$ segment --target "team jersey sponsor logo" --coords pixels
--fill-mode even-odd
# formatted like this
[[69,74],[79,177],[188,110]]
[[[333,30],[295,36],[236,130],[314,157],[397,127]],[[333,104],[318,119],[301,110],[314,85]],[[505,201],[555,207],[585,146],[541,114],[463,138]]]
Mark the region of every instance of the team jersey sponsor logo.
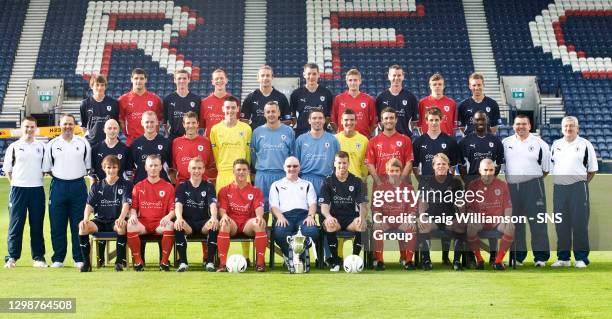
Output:
[[153,105],[153,101],[148,100],[147,102],[147,106],[152,107]]
[[204,148],[203,145],[198,145],[197,149],[199,150],[197,151],[203,151]]
[[360,107],[361,105],[361,108],[365,109],[367,105],[366,104],[365,102],[361,102]]

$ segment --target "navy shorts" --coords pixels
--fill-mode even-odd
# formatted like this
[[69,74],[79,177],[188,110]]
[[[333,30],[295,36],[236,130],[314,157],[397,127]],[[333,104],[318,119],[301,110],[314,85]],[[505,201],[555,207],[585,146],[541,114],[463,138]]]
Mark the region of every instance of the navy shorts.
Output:
[[94,219],[91,221],[97,226],[98,230],[98,232],[112,232],[116,231],[114,229],[115,222],[114,220],[110,221]]

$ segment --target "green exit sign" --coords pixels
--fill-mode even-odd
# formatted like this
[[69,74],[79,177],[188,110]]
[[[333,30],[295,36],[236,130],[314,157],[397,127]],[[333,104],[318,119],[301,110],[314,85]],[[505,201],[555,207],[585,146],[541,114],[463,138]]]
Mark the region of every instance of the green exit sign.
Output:
[[512,97],[515,99],[521,98],[519,99],[521,99],[525,97],[525,93],[523,92],[512,92]]
[[53,95],[53,91],[49,91],[47,90],[45,91],[41,90],[37,92],[39,97],[39,101],[42,102],[50,102],[52,99]]

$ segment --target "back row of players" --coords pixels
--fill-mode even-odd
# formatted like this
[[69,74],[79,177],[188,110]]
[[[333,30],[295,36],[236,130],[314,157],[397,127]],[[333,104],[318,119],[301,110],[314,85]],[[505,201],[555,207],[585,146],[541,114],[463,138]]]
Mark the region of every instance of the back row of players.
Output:
[[[483,95],[483,77],[477,74],[471,75],[469,81],[473,96],[462,103],[456,113],[453,101],[443,96],[444,80],[438,73],[429,80],[433,95],[421,100],[422,114],[417,116],[416,98],[402,87],[403,69],[395,65],[389,68],[390,88],[379,96],[376,102],[366,94],[359,92],[361,77],[357,69],[347,72],[348,91],[332,100],[330,92],[318,84],[318,67],[308,63],[303,69],[307,85],[293,92],[291,108],[283,94],[272,88],[272,69],[264,65],[257,74],[261,87],[249,95],[241,107],[239,101],[224,91],[227,79],[223,70],[215,70],[212,75],[216,91],[202,101],[188,90],[189,74],[182,70],[175,74],[176,92],[166,97],[163,108],[159,98],[145,89],[146,74],[137,68],[132,74],[133,90],[119,98],[118,106],[105,94],[106,80],[101,76],[93,77],[91,83],[94,94],[83,102],[81,114],[88,138],[94,145],[90,153],[89,143],[83,139],[75,149],[63,150],[66,143],[74,144],[71,129],[74,125],[74,117],[67,115],[61,116],[62,136],[51,141],[45,148],[43,170],[53,174],[50,210],[54,251],[53,265],[62,266],[66,251],[66,223],[70,219],[73,237],[73,257],[78,264],[85,260],[78,250],[77,226],[81,219],[75,207],[84,205],[85,199],[70,193],[71,182],[80,180],[91,168],[94,180],[102,181],[107,176],[102,164],[109,154],[119,159],[118,176],[134,167],[134,196],[138,195],[140,183],[151,183],[147,160],[152,155],[159,156],[159,177],[179,184],[190,179],[190,160],[200,157],[207,180],[216,180],[216,192],[236,184],[236,160],[241,159],[250,164],[255,186],[262,191],[262,211],[275,210],[268,202],[273,183],[288,177],[286,158],[295,155],[301,179],[313,188],[316,200],[326,177],[333,175],[336,155],[340,150],[347,151],[348,172],[363,180],[369,173],[377,186],[383,184],[388,173],[388,161],[398,159],[401,166],[399,180],[408,184],[413,171],[417,177],[434,175],[434,160],[439,153],[445,154],[447,171],[459,163],[465,182],[476,178],[481,160],[489,158],[498,169],[507,157],[518,165],[506,165],[506,173],[512,175],[533,175],[514,182],[518,184],[540,179],[549,169],[550,150],[545,143],[530,134],[528,118],[520,116],[513,123],[517,134],[502,143],[491,131],[489,122],[499,123],[499,111],[496,103]],[[167,214],[156,225],[145,226],[134,234],[156,231],[157,226],[165,228],[174,215]],[[455,125],[455,113],[459,114],[460,129],[467,134],[458,144],[452,136]],[[590,160],[583,167],[593,172],[594,151],[587,141],[583,154]],[[21,245],[11,244],[9,233],[9,255],[6,263],[19,258]],[[412,142],[409,137],[416,118],[420,118],[422,134]],[[160,230],[166,240],[164,252],[168,254],[172,235],[171,229]],[[159,135],[159,118],[164,118],[168,138]],[[117,140],[120,127],[127,136],[128,146]],[[151,193],[170,195],[170,190],[152,189]],[[371,138],[380,117],[381,133]],[[208,138],[197,134],[198,127],[205,127]],[[530,215],[542,210],[525,208],[523,214]],[[310,203],[307,199],[304,210],[310,218]],[[339,131],[336,137],[326,132],[326,128]],[[41,260],[40,252],[33,251],[34,260]],[[20,159],[12,148],[13,164]],[[57,199],[74,202],[59,206]],[[75,159],[83,164],[83,170],[74,165]],[[163,204],[144,201],[146,205],[158,206]],[[285,124],[297,122],[295,130]],[[63,189],[54,194],[54,184]],[[13,237],[21,237],[18,226]],[[81,231],[85,235],[91,231],[86,231],[82,222]],[[167,268],[167,254],[161,268]],[[61,177],[64,170],[70,172],[66,178]],[[534,203],[540,203],[543,198],[534,198]],[[524,242],[517,250],[526,250]],[[251,123],[251,128],[238,117]],[[283,215],[273,214],[282,221]],[[377,260],[382,264],[382,253]],[[351,223],[342,223],[346,229]]]

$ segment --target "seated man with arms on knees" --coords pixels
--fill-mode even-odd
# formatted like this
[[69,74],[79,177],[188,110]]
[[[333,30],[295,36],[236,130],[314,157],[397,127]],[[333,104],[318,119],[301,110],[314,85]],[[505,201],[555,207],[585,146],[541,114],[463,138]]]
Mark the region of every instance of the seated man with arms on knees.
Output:
[[[126,262],[126,218],[132,202],[131,198],[132,184],[118,176],[120,169],[120,161],[115,155],[107,155],[102,162],[102,167],[105,173],[105,178],[101,181],[92,185],[84,212],[84,216],[83,220],[79,225],[79,235],[81,252],[84,259],[84,264],[80,271],[85,272],[91,271],[89,234],[97,232],[117,232],[117,256],[115,266],[115,271],[122,271],[123,267]],[[94,219],[89,221],[89,216],[94,213]]]
[[264,219],[263,200],[263,194],[261,190],[256,187],[252,186],[248,180],[250,172],[248,160],[243,159],[236,159],[233,164],[234,182],[221,188],[218,194],[220,223],[218,238],[218,242],[220,266],[217,270],[219,272],[225,272],[227,255],[230,244],[230,236],[236,236],[242,234],[255,238],[256,262],[256,271],[261,272],[265,272],[265,250],[268,243],[266,229],[266,220]]
[[[414,251],[416,246],[416,217],[413,224],[408,219],[408,215],[416,216],[416,212],[417,208],[414,202],[398,201],[394,200],[390,202],[384,201],[380,203],[373,203],[372,208],[373,223],[374,231],[383,232],[391,230],[396,230],[405,234],[402,239],[398,239],[400,254],[400,264],[407,270],[414,270],[415,266],[413,262]],[[374,186],[374,192],[379,192],[384,193],[389,191],[394,192],[398,189],[403,192],[405,189],[409,192],[413,191],[413,186],[401,180],[401,175],[403,166],[400,160],[393,158],[386,162],[386,175],[379,184]],[[384,241],[374,236],[374,266],[376,270],[381,271],[385,269],[383,255]]]
[[188,168],[190,175],[190,179],[180,184],[176,190],[175,211],[176,217],[175,226],[175,232],[176,248],[179,255],[180,265],[176,272],[183,272],[188,269],[187,254],[187,243],[186,236],[195,233],[199,233],[207,235],[207,259],[205,265],[206,271],[214,271],[214,258],[216,254],[218,221],[217,218],[217,199],[215,193],[214,185],[203,180],[205,170],[204,165],[204,161],[199,157],[194,157],[189,161]]
[[[271,211],[274,216],[273,230],[275,242],[281,247],[285,262],[290,272],[294,273],[295,269],[289,259],[289,248],[286,237],[295,235],[300,227],[303,235],[314,241],[318,240],[318,229],[314,219],[317,207],[317,200],[315,188],[312,183],[298,177],[300,170],[300,162],[296,157],[292,156],[285,159],[284,168],[286,173],[286,177],[273,183],[270,190],[269,204]],[[304,264],[308,268],[308,261]]]
[[132,206],[127,228],[128,245],[135,261],[134,267],[135,271],[144,271],[144,266],[142,257],[140,235],[149,234],[154,234],[163,235],[161,243],[162,249],[162,254],[160,264],[160,271],[169,271],[169,257],[174,241],[174,225],[172,221],[175,217],[174,208],[175,191],[173,185],[159,177],[162,169],[162,163],[161,158],[158,154],[147,155],[145,162],[145,167],[147,174],[147,178],[141,181],[134,186],[132,193]]
[[[337,231],[346,230],[356,233],[353,242],[353,255],[359,255],[362,247],[361,240],[361,232],[365,231],[367,210],[363,184],[362,180],[354,175],[348,172],[349,160],[348,152],[340,151],[336,154],[334,162],[335,173],[324,180],[321,190],[320,200],[321,206],[321,212],[324,217],[324,221],[323,225],[326,232],[328,244],[331,254],[330,267],[330,271],[335,272],[339,272],[342,262],[338,254],[338,244]],[[359,213],[355,210],[358,205]]]
[[[430,256],[428,239],[431,232],[437,229],[444,230],[448,228],[453,234],[455,238],[453,270],[461,270],[462,266],[460,261],[465,231],[465,225],[459,224],[455,219],[455,214],[464,212],[465,206],[463,200],[463,186],[461,181],[453,175],[449,174],[450,162],[449,158],[443,153],[439,153],[433,156],[432,163],[435,175],[423,176],[420,181],[419,188],[423,195],[420,198],[419,206],[418,210],[419,214],[419,232],[418,241],[421,246],[421,252],[423,263],[423,269],[427,271],[432,269],[432,265]],[[448,200],[450,197],[452,201]]]
[[[479,170],[481,177],[469,184],[468,190],[475,192],[482,192],[482,200],[475,200],[467,203],[467,210],[468,214],[480,214],[484,216],[506,216],[508,219],[512,214],[512,206],[509,192],[507,184],[503,181],[497,178],[495,174],[496,171],[495,164],[491,159],[485,158],[480,163]],[[480,251],[480,240],[477,234],[482,230],[497,230],[503,234],[501,242],[493,267],[496,270],[504,270],[505,268],[503,261],[506,251],[511,247],[514,236],[514,224],[510,222],[490,223],[474,223],[467,224],[467,244],[476,257],[477,261],[477,269],[484,270],[484,261]]]

